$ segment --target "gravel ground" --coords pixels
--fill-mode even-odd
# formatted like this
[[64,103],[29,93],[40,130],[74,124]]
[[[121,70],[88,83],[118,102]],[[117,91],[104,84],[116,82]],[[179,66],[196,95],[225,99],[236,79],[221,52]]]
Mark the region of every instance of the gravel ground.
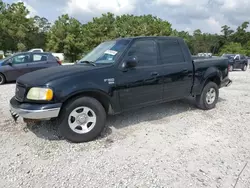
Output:
[[14,93],[15,84],[8,84],[0,87],[0,111],[1,115],[0,124],[0,186],[6,188],[11,187],[15,188],[20,187],[49,187],[99,187],[176,187],[223,187],[227,188],[233,187],[241,170],[247,164],[241,175],[237,184],[238,188],[250,188],[250,183],[250,71],[245,72],[237,71],[229,74],[234,83],[228,88],[221,89],[219,102],[216,109],[209,111],[202,111],[195,108],[192,100],[183,100],[164,104],[127,113],[108,118],[109,127],[99,139],[92,142],[80,144],[73,144],[61,139],[56,130],[56,126],[46,123],[27,128],[21,120],[16,124],[10,119],[8,101]]

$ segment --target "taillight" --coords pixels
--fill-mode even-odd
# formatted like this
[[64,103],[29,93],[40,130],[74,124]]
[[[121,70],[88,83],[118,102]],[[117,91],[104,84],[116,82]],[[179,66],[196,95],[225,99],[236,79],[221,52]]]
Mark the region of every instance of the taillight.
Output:
[[59,60],[57,60],[58,64],[62,65],[62,62]]

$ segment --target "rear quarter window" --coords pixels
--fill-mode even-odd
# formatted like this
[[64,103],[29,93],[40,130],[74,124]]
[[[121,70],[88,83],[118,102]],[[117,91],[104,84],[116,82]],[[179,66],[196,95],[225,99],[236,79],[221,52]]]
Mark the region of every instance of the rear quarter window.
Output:
[[159,49],[160,53],[160,59],[163,64],[180,63],[181,63],[185,62],[185,58],[184,58],[182,50],[180,45],[178,41],[176,40],[166,40],[162,39],[164,40],[158,40]]

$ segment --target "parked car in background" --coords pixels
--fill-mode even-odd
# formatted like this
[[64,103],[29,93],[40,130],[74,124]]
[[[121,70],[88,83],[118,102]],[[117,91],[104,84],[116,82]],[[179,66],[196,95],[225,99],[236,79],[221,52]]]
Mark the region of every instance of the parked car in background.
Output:
[[22,53],[18,53],[6,58],[2,60],[0,60],[0,85],[5,83],[6,82],[14,81],[20,76],[25,74],[29,72],[35,71],[37,70],[61,65],[61,62],[56,59],[51,53],[46,53],[34,52],[36,53],[30,52],[26,52]]
[[64,137],[69,140],[75,142],[81,142],[93,140],[101,133],[104,128],[107,114],[116,114],[133,109],[183,98],[190,96],[194,96],[198,107],[205,110],[214,109],[219,97],[219,88],[231,85],[231,81],[228,77],[228,60],[225,58],[210,58],[193,60],[189,50],[183,39],[175,37],[135,37],[133,38],[124,38],[111,41],[107,41],[102,43],[85,56],[75,65],[36,71],[22,76],[17,80],[15,96],[10,101],[12,118],[16,119],[20,115],[27,122],[31,121],[47,120],[53,118],[58,118],[59,129]]
[[248,59],[245,55],[239,54],[223,54],[222,57],[225,57],[229,59],[229,70],[232,71],[235,69],[241,69],[242,71],[246,71],[248,66]]
[[[50,53],[58,59],[58,60],[63,61],[64,61],[64,54],[62,53]],[[40,48],[34,48],[36,49],[32,49],[27,52],[44,52],[44,50]]]

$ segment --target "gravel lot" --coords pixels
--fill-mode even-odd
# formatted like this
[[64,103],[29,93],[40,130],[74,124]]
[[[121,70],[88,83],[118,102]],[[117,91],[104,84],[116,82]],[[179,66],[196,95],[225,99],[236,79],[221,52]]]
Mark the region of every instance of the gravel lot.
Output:
[[234,186],[238,176],[246,163],[249,162],[240,177],[236,187],[243,188],[250,188],[250,69],[246,72],[238,71],[229,74],[234,83],[228,88],[221,89],[219,102],[216,109],[209,111],[202,111],[195,108],[192,100],[185,100],[168,103],[127,113],[109,118],[108,123],[109,127],[99,139],[93,142],[78,144],[69,143],[58,136],[56,126],[46,123],[27,128],[21,120],[16,124],[10,119],[8,101],[14,93],[15,84],[8,84],[0,87],[0,111],[1,115],[0,122],[0,187],[9,188],[26,187],[46,187],[50,188],[59,187],[150,187],[223,187],[228,188]]

